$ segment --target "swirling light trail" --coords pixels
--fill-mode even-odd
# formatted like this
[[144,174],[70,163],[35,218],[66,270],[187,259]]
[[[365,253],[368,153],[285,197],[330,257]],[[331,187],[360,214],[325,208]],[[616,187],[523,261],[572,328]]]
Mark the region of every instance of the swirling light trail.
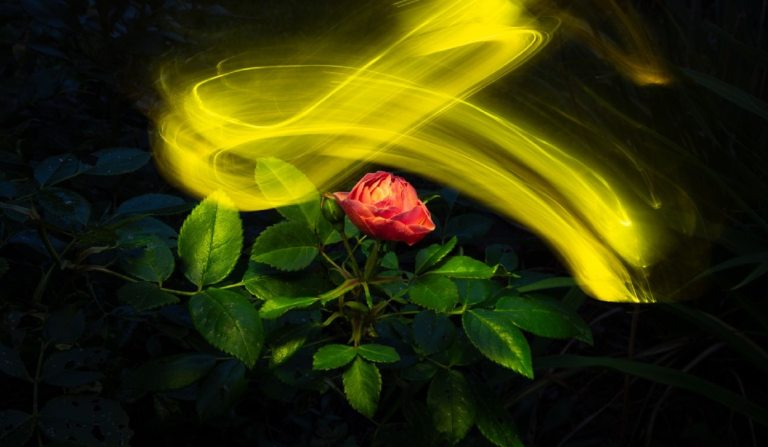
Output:
[[[156,145],[156,159],[163,172],[189,191],[202,197],[220,188],[243,210],[258,210],[302,201],[302,190],[276,201],[262,197],[253,179],[254,165],[260,157],[278,157],[298,167],[323,191],[336,190],[368,163],[384,164],[410,171],[454,188],[533,230],[558,251],[582,288],[599,300],[644,302],[664,299],[648,279],[654,267],[673,247],[674,234],[689,234],[694,230],[693,205],[678,190],[668,205],[655,191],[662,185],[635,182],[615,169],[615,162],[601,158],[586,148],[555,144],[535,130],[467,101],[468,97],[529,59],[546,44],[558,23],[539,21],[525,14],[523,2],[503,0],[423,0],[400,6],[400,28],[390,40],[368,54],[363,51],[354,56],[344,56],[332,48],[307,50],[282,57],[289,63],[269,65],[236,58],[220,62],[217,74],[202,78],[165,71],[161,82],[167,106],[157,117],[160,138]],[[646,82],[663,82],[657,69],[638,76]],[[668,222],[669,204],[680,217],[671,229]],[[630,157],[619,161],[632,169],[641,170]]]

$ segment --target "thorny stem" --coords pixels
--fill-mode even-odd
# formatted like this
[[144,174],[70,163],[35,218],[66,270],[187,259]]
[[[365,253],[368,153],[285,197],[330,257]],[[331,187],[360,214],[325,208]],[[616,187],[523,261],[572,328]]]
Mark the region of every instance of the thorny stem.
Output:
[[37,361],[33,385],[32,415],[34,420],[37,420],[39,413],[39,385],[43,362],[44,355],[48,345],[47,341],[41,342],[41,346]]
[[[628,418],[630,417],[629,413],[630,401],[630,376],[625,374],[623,389],[623,405],[621,423],[620,429],[621,439],[625,439]],[[627,352],[627,358],[630,359],[634,358],[639,315],[639,306],[634,306],[633,309],[630,330]]]
[[[108,274],[122,279],[131,282],[139,282],[139,280],[123,274],[114,271],[101,266],[92,265],[88,266],[84,266],[86,271],[96,271]],[[174,294],[178,295],[191,296],[198,294],[200,290],[196,291],[186,291],[173,289],[162,287],[158,287],[160,290]],[[240,286],[244,284],[242,282],[224,286],[221,288],[230,288]]]
[[370,279],[376,268],[379,255],[380,245],[382,244],[376,239],[366,262],[363,280],[367,282]]
[[353,272],[355,276],[360,277],[360,270],[356,260],[354,256],[354,252],[349,243],[349,241],[345,233],[342,230],[341,235],[343,244],[348,255],[346,260],[351,260],[351,264]]
[[340,273],[345,279],[349,279],[350,277],[349,273],[343,268],[330,258],[325,251],[321,249],[320,253],[326,261],[330,264],[332,268]]
[[47,251],[54,260],[57,266],[61,266],[62,262],[61,258],[58,252],[54,248],[47,233],[44,226],[41,221],[37,228],[37,231]]
[[346,280],[341,284],[334,289],[319,296],[320,300],[324,303],[333,299],[343,296],[347,292],[351,290],[360,285],[359,279],[355,278],[351,278]]

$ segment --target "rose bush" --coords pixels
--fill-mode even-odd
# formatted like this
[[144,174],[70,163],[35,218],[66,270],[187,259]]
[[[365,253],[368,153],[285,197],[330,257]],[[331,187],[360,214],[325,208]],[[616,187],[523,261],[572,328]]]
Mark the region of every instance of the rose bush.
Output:
[[427,207],[419,199],[413,186],[402,178],[384,171],[378,171],[365,175],[353,188],[350,192],[334,192],[333,196],[353,223],[364,233],[376,239],[405,242],[409,245],[415,244],[436,228]]

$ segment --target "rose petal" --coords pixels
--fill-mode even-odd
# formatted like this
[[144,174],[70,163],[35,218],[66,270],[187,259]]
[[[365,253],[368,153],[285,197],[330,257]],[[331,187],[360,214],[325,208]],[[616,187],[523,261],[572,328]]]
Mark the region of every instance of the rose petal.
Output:
[[349,193],[343,192],[332,193],[334,197],[350,219],[362,232],[377,239],[399,241],[405,242],[409,245],[413,245],[436,228],[427,208],[418,198],[415,188],[402,178],[383,171],[365,174]]
[[346,192],[336,192],[332,194],[335,200],[339,203],[340,203],[345,200],[346,200],[350,193]]
[[422,202],[419,202],[416,207],[408,211],[392,217],[393,220],[401,222],[407,225],[416,225],[427,228],[431,231],[435,229],[435,225],[431,219],[431,216],[428,210]]

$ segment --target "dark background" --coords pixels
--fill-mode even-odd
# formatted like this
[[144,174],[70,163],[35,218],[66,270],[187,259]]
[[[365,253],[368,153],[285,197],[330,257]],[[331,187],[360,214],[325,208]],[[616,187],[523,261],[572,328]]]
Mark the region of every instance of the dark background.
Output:
[[[387,444],[386,424],[378,427],[345,406],[338,396],[279,388],[255,374],[229,416],[201,423],[188,396],[170,393],[139,397],[126,395],[120,384],[123,371],[151,358],[166,339],[184,339],[183,325],[165,314],[149,325],[121,316],[114,292],[119,279],[55,264],[37,227],[78,210],[45,203],[43,187],[33,179],[35,168],[52,155],[72,154],[85,163],[95,162],[94,152],[107,148],[128,147],[148,150],[153,127],[147,117],[160,101],[154,87],[160,62],[206,52],[216,53],[217,46],[313,38],[338,25],[340,15],[352,13],[368,14],[372,34],[387,28],[386,2],[362,5],[354,1],[149,1],[25,0],[0,2],[0,277],[0,341],[18,354],[33,375],[42,343],[54,330],[78,332],[69,345],[106,350],[105,359],[93,367],[103,375],[97,383],[79,387],[35,386],[9,374],[0,374],[0,407],[31,413],[33,399],[41,403],[58,396],[101,396],[118,403],[116,430],[133,430],[132,446],[163,442],[175,445],[350,445]],[[628,83],[590,47],[560,37],[529,67],[485,92],[497,101],[515,103],[514,91],[522,87],[575,113],[596,115],[600,125],[637,144],[657,138],[670,149],[708,218],[714,219],[723,230],[710,247],[710,269],[698,300],[688,302],[683,310],[665,305],[640,306],[586,301],[579,312],[594,331],[594,347],[536,341],[533,352],[540,357],[576,352],[601,358],[632,359],[681,371],[727,388],[757,404],[745,412],[764,415],[768,410],[766,335],[768,331],[765,274],[768,270],[766,154],[768,143],[766,1],[653,1],[633,2],[656,46],[677,81],[667,88],[641,88]],[[671,387],[664,378],[571,365],[537,371],[537,380],[506,389],[504,398],[528,446],[666,445],[759,446],[768,442],[766,427],[730,407],[708,399],[706,387],[697,394]],[[142,193],[157,192],[182,196],[149,165],[121,176],[81,176],[68,180],[67,187],[91,203],[90,216],[78,227],[53,236],[54,245],[77,241],[77,253],[85,260],[110,242],[99,230],[118,204]],[[491,230],[468,241],[469,251],[500,240],[514,243],[524,269],[563,274],[557,259],[535,237],[469,202],[462,203],[492,220]],[[605,36],[618,35],[602,2],[584,2],[572,12]],[[169,211],[158,218],[177,229],[183,216]],[[46,435],[36,432],[29,445],[54,445]],[[479,445],[485,441],[475,430],[462,444]],[[11,442],[13,423],[6,420],[3,442]],[[266,216],[246,216],[246,222],[258,226]],[[554,9],[557,1],[536,6]],[[536,108],[530,101],[517,106]],[[621,110],[623,119],[608,111]],[[99,432],[96,439],[112,439]]]

